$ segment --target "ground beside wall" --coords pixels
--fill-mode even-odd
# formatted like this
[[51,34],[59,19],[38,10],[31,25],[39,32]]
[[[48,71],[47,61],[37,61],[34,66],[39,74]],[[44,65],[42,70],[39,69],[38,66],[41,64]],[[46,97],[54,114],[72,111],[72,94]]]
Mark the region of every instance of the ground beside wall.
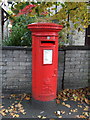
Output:
[[[2,88],[3,92],[30,92],[31,90],[31,84],[32,74],[31,76],[32,68],[32,59],[31,48],[17,47],[3,47],[2,50],[2,65],[0,68],[1,70],[2,68]],[[60,49],[59,50],[59,57],[58,74],[58,90],[62,89],[62,85],[64,82],[64,88],[69,88],[74,89],[78,88],[87,87],[88,85],[88,81],[90,78],[89,73],[90,73],[89,69],[90,54],[90,50],[86,47],[66,47],[68,48]],[[65,64],[65,69],[64,67]]]

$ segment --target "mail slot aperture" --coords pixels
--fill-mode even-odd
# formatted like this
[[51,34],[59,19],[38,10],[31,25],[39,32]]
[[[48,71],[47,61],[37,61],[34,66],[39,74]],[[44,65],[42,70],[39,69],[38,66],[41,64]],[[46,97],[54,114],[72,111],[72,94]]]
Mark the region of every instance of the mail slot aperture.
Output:
[[49,45],[47,46],[55,45],[55,41],[41,41],[41,46],[44,45],[42,46],[46,46]]

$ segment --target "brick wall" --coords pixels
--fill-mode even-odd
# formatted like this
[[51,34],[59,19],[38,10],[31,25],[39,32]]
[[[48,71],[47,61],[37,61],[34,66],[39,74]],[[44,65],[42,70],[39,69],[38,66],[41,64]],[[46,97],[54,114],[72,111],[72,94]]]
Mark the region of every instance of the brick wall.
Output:
[[[31,64],[32,59],[31,50],[30,48],[16,47],[3,47],[2,50],[2,62],[0,62],[1,64],[0,69],[2,69],[2,88],[4,92],[9,92],[7,91],[16,92],[30,92],[31,90],[31,80],[32,76],[31,74],[32,68],[31,70],[32,62]],[[61,89],[62,87],[62,79],[64,79],[64,88],[74,88],[72,89],[84,87],[88,86],[88,81],[90,76],[89,75],[90,71],[89,70],[88,63],[90,60],[90,50],[86,49],[81,49],[83,48],[78,49],[76,48],[72,50],[71,48],[65,48],[61,50],[60,48],[59,53],[59,62],[58,69],[59,67],[58,74],[58,89]],[[65,73],[64,76],[63,78],[63,69]],[[64,63],[65,65],[65,71],[64,68]],[[64,61],[64,57],[65,59],[65,64]]]
[[90,59],[89,54],[90,56],[90,51],[84,50],[70,50],[66,51],[66,57],[65,72],[65,87],[68,88],[76,88],[88,86],[89,75],[89,71],[88,66]]

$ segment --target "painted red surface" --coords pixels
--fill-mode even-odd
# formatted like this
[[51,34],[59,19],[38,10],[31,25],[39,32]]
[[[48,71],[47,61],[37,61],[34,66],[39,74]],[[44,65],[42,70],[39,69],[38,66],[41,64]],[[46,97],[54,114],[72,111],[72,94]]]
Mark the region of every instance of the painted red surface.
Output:
[[62,28],[62,26],[57,24],[51,23],[35,23],[33,24],[29,24],[28,27],[32,33],[32,96],[35,100],[44,101],[50,101],[56,98],[57,87],[57,83],[58,65],[58,33]]

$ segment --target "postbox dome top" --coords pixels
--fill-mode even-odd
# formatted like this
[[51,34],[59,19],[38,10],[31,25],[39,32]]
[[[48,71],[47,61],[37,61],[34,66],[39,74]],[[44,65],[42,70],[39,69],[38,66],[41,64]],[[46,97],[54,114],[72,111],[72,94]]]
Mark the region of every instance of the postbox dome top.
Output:
[[50,23],[40,22],[38,23],[33,23],[28,25],[28,29],[31,29],[29,30],[33,32],[36,31],[47,31],[45,30],[52,31],[59,32],[63,27],[64,26],[53,23]]

